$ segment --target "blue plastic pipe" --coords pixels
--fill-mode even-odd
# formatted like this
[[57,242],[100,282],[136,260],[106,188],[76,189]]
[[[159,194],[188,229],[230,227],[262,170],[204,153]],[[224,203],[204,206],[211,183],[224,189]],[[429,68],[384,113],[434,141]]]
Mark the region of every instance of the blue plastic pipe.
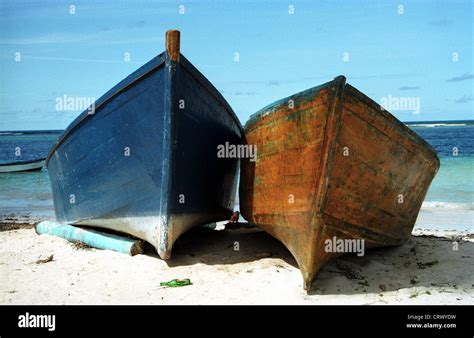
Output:
[[134,255],[143,253],[143,241],[129,238],[107,233],[81,228],[67,224],[60,224],[49,221],[43,221],[36,225],[36,232],[39,234],[48,234],[57,236],[65,239],[71,242],[80,243],[99,249],[111,250],[127,254],[134,256]]

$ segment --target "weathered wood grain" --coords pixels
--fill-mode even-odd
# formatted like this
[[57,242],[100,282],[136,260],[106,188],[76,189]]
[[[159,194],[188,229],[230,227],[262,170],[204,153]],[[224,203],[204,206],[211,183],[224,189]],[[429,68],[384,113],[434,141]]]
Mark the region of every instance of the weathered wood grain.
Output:
[[[439,168],[439,161],[433,148],[407,127],[369,98],[345,82],[345,78],[341,76],[330,82],[279,101],[254,114],[245,127],[247,143],[257,145],[258,155],[255,163],[243,159],[241,166],[240,203],[242,215],[281,241],[295,257],[303,275],[305,289],[309,288],[317,272],[324,263],[341,254],[324,251],[324,241],[335,236],[339,239],[364,239],[366,247],[401,245],[409,236],[430,183]],[[287,107],[290,100],[294,101],[294,109]]]

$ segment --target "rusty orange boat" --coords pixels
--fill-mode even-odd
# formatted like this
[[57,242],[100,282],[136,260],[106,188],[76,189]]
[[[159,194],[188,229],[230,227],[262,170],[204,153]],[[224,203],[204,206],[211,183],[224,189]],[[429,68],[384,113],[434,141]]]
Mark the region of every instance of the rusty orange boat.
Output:
[[439,167],[439,160],[434,149],[418,135],[368,97],[346,82],[342,75],[332,81],[273,103],[251,116],[245,127],[248,145],[255,145],[258,151],[256,161],[241,160],[240,205],[242,216],[282,242],[294,256],[302,272],[305,289],[309,289],[318,270],[329,260],[342,254],[339,250],[328,250],[328,241],[362,242],[365,248],[400,245],[409,238],[428,188]]

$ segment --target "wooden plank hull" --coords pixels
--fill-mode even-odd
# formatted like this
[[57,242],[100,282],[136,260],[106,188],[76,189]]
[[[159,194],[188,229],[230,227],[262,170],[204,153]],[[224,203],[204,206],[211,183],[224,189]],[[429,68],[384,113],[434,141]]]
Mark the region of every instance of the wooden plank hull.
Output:
[[274,103],[252,116],[245,126],[247,143],[257,146],[258,154],[256,162],[242,160],[240,188],[240,205],[242,215],[281,241],[295,257],[303,275],[305,289],[309,288],[319,268],[330,259],[341,254],[337,252],[327,252],[325,243],[335,237],[342,240],[363,239],[366,248],[399,245],[408,240],[427,190],[439,167],[439,161],[434,150],[422,139],[373,101],[345,82],[345,77],[337,77],[335,80]]
[[237,144],[243,143],[243,129],[234,113],[221,95],[199,71],[181,55],[177,56],[164,52],[124,80],[97,101],[94,114],[90,114],[86,111],[73,122],[50,153],[47,165],[52,187],[56,216],[59,222],[94,226],[111,229],[133,235],[152,244],[163,259],[169,258],[174,241],[184,232],[194,226],[229,219],[233,209],[237,183],[238,160],[230,158],[217,158],[217,146],[226,142]]
[[8,173],[17,172],[32,171],[41,170],[43,167],[45,163],[45,158],[37,160],[29,161],[16,162],[10,163],[0,164],[0,173]]

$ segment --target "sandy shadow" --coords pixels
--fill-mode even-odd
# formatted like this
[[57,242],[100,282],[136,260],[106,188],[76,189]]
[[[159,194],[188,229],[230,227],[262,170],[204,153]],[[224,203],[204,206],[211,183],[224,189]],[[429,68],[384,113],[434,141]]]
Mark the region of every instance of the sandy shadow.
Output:
[[[288,250],[277,240],[261,230],[255,227],[251,228],[235,227],[235,228],[218,231],[206,228],[195,228],[180,236],[173,246],[172,257],[165,262],[171,267],[190,265],[201,263],[209,265],[236,264],[255,261],[269,257],[281,259],[288,264],[297,267],[296,261]],[[152,246],[146,246],[145,250],[145,254],[159,258],[156,252]]]
[[[453,240],[426,236],[412,236],[404,245],[397,247],[379,248],[367,250],[364,256],[346,255],[332,260],[321,269],[314,281],[308,295],[380,293],[418,286],[446,288],[473,288],[474,280],[469,280],[469,276],[474,276],[474,265],[471,264],[474,253],[474,243],[458,240],[458,251],[453,250]],[[293,267],[297,267],[295,259],[282,243],[257,228],[238,228],[219,231],[203,228],[196,228],[181,236],[174,245],[172,258],[165,262],[171,267],[199,264],[215,265],[245,263],[270,258],[280,259]],[[151,246],[145,252],[148,256],[159,257]]]

